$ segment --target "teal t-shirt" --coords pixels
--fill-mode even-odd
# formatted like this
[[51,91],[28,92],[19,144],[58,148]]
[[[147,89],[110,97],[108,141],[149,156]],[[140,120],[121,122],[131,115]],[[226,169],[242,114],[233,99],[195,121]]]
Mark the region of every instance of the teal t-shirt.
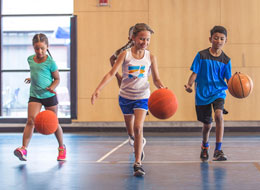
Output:
[[51,85],[53,81],[52,72],[58,71],[57,70],[58,68],[54,60],[49,56],[47,58],[45,62],[40,63],[36,63],[33,58],[36,55],[32,55],[28,57],[28,61],[30,69],[31,82],[30,91],[30,96],[41,99],[49,98],[55,95],[54,93],[49,92],[46,88],[50,86]]

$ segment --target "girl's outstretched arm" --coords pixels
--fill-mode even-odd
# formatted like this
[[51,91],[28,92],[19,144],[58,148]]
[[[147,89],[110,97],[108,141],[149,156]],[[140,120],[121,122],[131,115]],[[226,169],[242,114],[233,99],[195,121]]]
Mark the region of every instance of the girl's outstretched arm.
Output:
[[159,75],[158,67],[157,65],[157,61],[156,57],[151,54],[150,56],[151,60],[151,69],[153,81],[154,85],[158,88],[165,88],[165,87],[161,81]]
[[[113,68],[114,63],[115,64],[117,58],[118,57],[113,54],[110,58],[110,63]],[[118,85],[120,87],[122,79],[122,76],[117,72],[115,75],[117,79]]]
[[122,64],[124,60],[126,53],[126,51],[125,51],[121,53],[118,57],[115,63],[112,68],[103,78],[92,95],[91,99],[91,103],[94,104],[96,97],[97,99],[99,95],[101,90],[111,81],[112,77],[114,77],[117,72],[119,68]]

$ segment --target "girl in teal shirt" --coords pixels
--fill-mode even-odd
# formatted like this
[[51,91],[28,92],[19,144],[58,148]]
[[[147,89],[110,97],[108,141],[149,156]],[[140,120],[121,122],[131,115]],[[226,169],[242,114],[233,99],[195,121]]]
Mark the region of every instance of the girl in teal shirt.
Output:
[[[34,120],[36,116],[40,111],[43,105],[46,110],[51,110],[57,114],[58,110],[58,102],[56,94],[55,89],[58,85],[60,81],[59,72],[56,64],[52,58],[46,54],[48,52],[50,56],[48,49],[48,39],[45,34],[41,34],[36,34],[33,38],[33,46],[35,51],[35,55],[29,56],[28,61],[30,68],[30,72],[31,78],[24,79],[26,83],[31,83],[30,90],[30,96],[28,104],[28,116],[26,126],[24,130],[23,137],[23,143],[22,147],[15,148],[14,154],[22,161],[27,161],[27,149],[34,130]],[[63,130],[59,124],[57,130],[55,133],[59,146],[58,150],[58,154],[57,161],[66,160],[66,149],[63,143]]]

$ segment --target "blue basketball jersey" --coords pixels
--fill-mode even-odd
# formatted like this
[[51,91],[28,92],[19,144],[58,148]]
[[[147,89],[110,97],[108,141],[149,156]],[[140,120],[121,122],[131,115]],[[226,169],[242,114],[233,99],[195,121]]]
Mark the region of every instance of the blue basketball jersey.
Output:
[[228,89],[225,79],[229,80],[232,76],[231,69],[231,61],[229,57],[222,51],[221,55],[217,57],[212,56],[209,51],[209,48],[198,52],[194,60],[190,69],[198,75],[195,81],[195,89],[196,93],[195,98],[195,105],[206,105],[211,103],[215,100],[219,98],[226,99],[226,92],[224,91]]

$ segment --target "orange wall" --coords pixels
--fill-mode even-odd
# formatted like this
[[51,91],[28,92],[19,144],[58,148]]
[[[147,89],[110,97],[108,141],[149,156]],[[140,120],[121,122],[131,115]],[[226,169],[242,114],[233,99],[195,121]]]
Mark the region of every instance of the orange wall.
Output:
[[[259,0],[147,0],[110,0],[110,7],[97,7],[97,0],[74,0],[74,14],[78,16],[78,121],[82,122],[99,121],[124,121],[118,103],[118,87],[115,79],[103,89],[101,95],[93,107],[90,103],[90,99],[91,95],[102,78],[110,69],[109,57],[120,47],[127,42],[128,28],[138,22],[144,22],[150,25],[155,32],[152,37],[149,49],[157,57],[160,75],[164,84],[176,94],[179,102],[179,107],[176,114],[167,121],[196,121],[196,116],[194,108],[194,93],[190,94],[186,93],[183,87],[186,83],[191,72],[189,69],[194,57],[198,51],[210,46],[208,39],[210,29],[215,25],[222,25],[226,27],[228,31],[228,42],[224,48],[224,50],[231,58],[233,69],[233,73],[237,71],[243,72],[251,76],[255,85],[252,93],[247,99],[235,99],[228,93],[225,106],[229,113],[224,119],[233,121],[248,120],[259,120],[258,114],[260,111],[260,101],[256,101],[260,89],[257,84],[260,82],[258,55],[260,51],[260,20],[258,14],[260,11],[260,5]],[[159,120],[150,115],[145,119],[148,121],[157,121]],[[151,90],[155,89],[151,80]]]

